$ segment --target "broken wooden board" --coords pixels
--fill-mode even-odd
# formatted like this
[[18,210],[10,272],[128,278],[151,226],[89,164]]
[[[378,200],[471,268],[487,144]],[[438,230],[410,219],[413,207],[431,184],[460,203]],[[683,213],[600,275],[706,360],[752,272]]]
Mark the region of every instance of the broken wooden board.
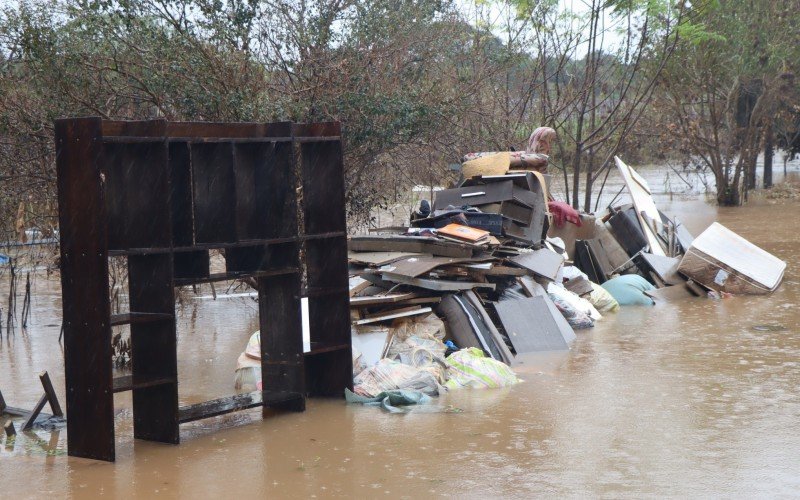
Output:
[[600,221],[597,225],[596,237],[592,240],[588,240],[590,246],[601,266],[611,272],[615,270],[620,271],[626,268],[626,266],[633,267],[630,257],[622,246],[612,234],[609,230],[607,224]]
[[575,337],[571,329],[564,331],[563,323],[557,322],[557,316],[563,320],[563,316],[556,309],[555,314],[548,304],[548,298],[542,297],[533,297],[525,299],[509,300],[495,303],[494,306],[501,323],[517,354],[536,352],[569,350],[569,342]]
[[384,252],[353,252],[351,251],[347,253],[349,262],[354,263],[375,266],[379,267],[400,260],[412,257],[423,257],[427,255],[425,254],[408,252],[394,252],[390,251]]
[[358,307],[374,305],[391,304],[408,300],[418,296],[415,294],[411,292],[407,293],[392,294],[358,297],[350,297],[350,307]]
[[615,163],[624,180],[634,204],[640,224],[650,247],[650,253],[655,255],[666,256],[655,231],[647,224],[642,214],[646,214],[649,218],[655,221],[661,221],[659,212],[652,198],[651,191],[647,182],[633,169],[624,163],[620,158],[615,156]]
[[409,278],[415,278],[421,275],[425,274],[438,267],[456,264],[478,262],[492,260],[492,257],[476,258],[465,258],[437,257],[430,256],[426,257],[410,257],[393,263],[380,269],[386,279],[388,275]]
[[523,253],[518,256],[509,258],[508,261],[514,265],[524,268],[539,276],[552,280],[556,279],[559,270],[564,263],[564,259],[562,255],[546,248],[527,253]]
[[518,279],[518,281],[527,295],[530,297],[547,296],[547,292],[544,286],[537,282],[530,276],[526,276]]
[[568,290],[574,293],[579,296],[581,296],[592,293],[593,289],[591,282],[587,279],[582,276],[578,276],[574,278],[564,282],[564,287]]
[[370,282],[359,276],[350,276],[349,279],[349,296],[352,297],[372,285]]
[[374,235],[366,235],[364,236],[353,236],[348,241],[348,250],[356,252],[403,252],[427,254],[449,257],[471,257],[473,253],[473,246],[447,241],[432,237],[416,236]]
[[647,268],[656,274],[661,281],[667,285],[675,285],[682,284],[687,280],[679,275],[677,270],[681,260],[680,258],[655,255],[643,252],[640,255]]
[[359,320],[354,322],[355,325],[362,325],[395,319],[398,318],[411,316],[428,313],[433,310],[429,307],[424,307],[422,308],[415,308],[412,310],[402,310],[399,312],[387,312],[380,315]]
[[436,291],[456,291],[471,290],[476,288],[480,288],[494,290],[496,284],[488,283],[445,280],[417,278],[408,278],[401,276],[395,276],[383,275],[386,281],[403,284]]

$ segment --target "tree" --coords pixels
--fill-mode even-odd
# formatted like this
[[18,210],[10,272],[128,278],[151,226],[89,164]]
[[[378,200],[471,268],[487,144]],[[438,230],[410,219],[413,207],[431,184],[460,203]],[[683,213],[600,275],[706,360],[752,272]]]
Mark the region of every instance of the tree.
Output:
[[[663,75],[659,106],[668,111],[674,120],[670,133],[689,151],[693,158],[709,168],[715,177],[718,203],[722,205],[738,205],[745,201],[749,189],[755,188],[756,161],[763,142],[771,143],[776,118],[797,104],[792,102],[794,80],[793,75],[799,58],[797,25],[800,20],[797,7],[779,3],[738,0],[722,2],[707,0],[692,4],[681,33],[682,40],[675,57]],[[769,140],[763,141],[765,131],[770,134]]]

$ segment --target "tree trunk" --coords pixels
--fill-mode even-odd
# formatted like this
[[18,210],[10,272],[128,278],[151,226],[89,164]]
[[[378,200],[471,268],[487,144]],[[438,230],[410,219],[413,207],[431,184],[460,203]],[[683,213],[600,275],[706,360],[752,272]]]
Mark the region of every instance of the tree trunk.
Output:
[[764,177],[763,175],[764,188],[768,188],[772,187],[773,181],[773,166],[774,146],[774,142],[772,122],[770,120],[765,128],[764,151]]
[[584,212],[590,213],[591,209],[591,204],[593,185],[594,159],[594,155],[592,149],[593,148],[589,148],[588,155],[588,159],[586,171],[585,191],[584,208]]
[[747,154],[748,157],[744,166],[745,170],[745,183],[746,191],[756,188],[756,162],[757,156],[753,157],[751,161],[749,152],[743,149],[741,154]]
[[572,164],[573,168],[573,186],[572,190],[573,194],[572,205],[577,211],[579,208],[579,191],[580,181],[581,159],[583,148],[583,144],[580,140],[583,119],[581,115],[578,120],[578,136],[579,140],[576,142],[573,160]]
[[740,191],[738,188],[738,183],[734,183],[730,184],[726,181],[719,179],[717,181],[717,204],[720,206],[740,206],[742,201],[740,195]]

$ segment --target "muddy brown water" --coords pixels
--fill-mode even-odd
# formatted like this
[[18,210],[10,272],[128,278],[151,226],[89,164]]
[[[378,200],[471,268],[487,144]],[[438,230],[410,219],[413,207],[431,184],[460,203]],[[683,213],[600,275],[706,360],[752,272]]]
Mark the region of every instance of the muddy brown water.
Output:
[[[195,498],[237,496],[276,498],[375,497],[415,498],[437,496],[530,498],[538,496],[603,497],[681,496],[794,496],[800,493],[800,393],[800,326],[797,221],[800,216],[800,202],[758,202],[741,209],[717,209],[699,200],[663,201],[658,204],[666,213],[678,215],[696,235],[715,219],[790,263],[783,286],[770,297],[735,297],[720,301],[698,299],[649,307],[628,307],[601,320],[593,330],[581,331],[570,352],[528,357],[518,371],[525,382],[509,389],[451,392],[435,403],[463,409],[460,413],[387,414],[378,409],[344,405],[342,400],[310,400],[306,413],[277,415],[263,420],[257,409],[182,426],[180,446],[133,441],[130,394],[116,395],[117,463],[111,464],[67,457],[65,435],[39,431],[11,440],[0,436],[0,498],[50,497]],[[232,393],[234,362],[256,325],[256,305],[250,297],[200,298],[179,305],[179,363],[181,403],[192,403]],[[63,361],[59,344],[60,302],[58,282],[39,275],[34,282],[33,311],[29,328],[0,338],[0,389],[10,405],[32,407],[39,396],[38,371],[49,370],[63,402]]]

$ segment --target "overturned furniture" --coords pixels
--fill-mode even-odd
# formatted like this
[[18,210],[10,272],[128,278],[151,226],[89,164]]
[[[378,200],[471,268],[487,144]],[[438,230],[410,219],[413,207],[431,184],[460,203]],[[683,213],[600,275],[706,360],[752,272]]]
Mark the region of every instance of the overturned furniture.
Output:
[[[185,123],[164,121],[124,122],[79,117],[55,122],[65,351],[66,404],[69,455],[111,461],[115,459],[113,394],[122,391],[133,391],[134,438],[178,444],[180,424],[256,406],[304,411],[306,395],[341,395],[352,383],[342,149],[339,123],[299,124]],[[179,407],[174,287],[249,277],[258,290],[264,390],[188,406]],[[122,256],[127,260],[130,312],[111,315],[109,296],[109,257]],[[132,376],[112,378],[112,327],[131,324]],[[302,337],[301,297],[308,297],[311,344],[304,349]],[[210,250],[224,252],[226,272],[210,274]]]

